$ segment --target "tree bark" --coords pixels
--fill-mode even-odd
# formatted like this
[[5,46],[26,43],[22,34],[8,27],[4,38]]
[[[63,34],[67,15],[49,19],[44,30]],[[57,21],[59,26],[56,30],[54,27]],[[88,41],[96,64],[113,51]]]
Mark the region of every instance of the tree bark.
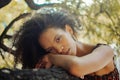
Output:
[[5,69],[0,69],[0,80],[83,80],[81,79],[76,77],[68,73],[68,72],[61,68],[54,68],[56,67],[49,69],[24,69],[20,70],[16,69],[11,69],[3,68]]
[[33,0],[25,0],[25,1],[30,8],[34,10],[37,10],[43,7],[48,7],[60,4],[58,3],[49,3],[39,4],[35,4]]

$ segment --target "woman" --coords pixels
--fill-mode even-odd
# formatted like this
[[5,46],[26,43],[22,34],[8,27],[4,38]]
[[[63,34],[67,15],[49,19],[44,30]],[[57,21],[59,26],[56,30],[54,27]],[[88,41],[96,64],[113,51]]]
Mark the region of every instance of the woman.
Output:
[[78,22],[73,16],[66,12],[62,10],[51,9],[47,8],[44,8],[39,11],[39,12],[34,14],[31,18],[24,23],[22,27],[19,31],[17,35],[17,39],[15,40],[16,44],[16,62],[21,61],[23,65],[23,68],[49,68],[53,65],[64,68],[65,69],[73,75],[77,77],[83,78],[85,80],[91,80],[89,79],[96,80],[119,80],[119,75],[117,70],[114,64],[113,59],[114,54],[112,49],[108,46],[103,44],[91,45],[83,43],[80,42],[75,39],[76,34],[76,30],[78,30],[80,26],[79,27]]

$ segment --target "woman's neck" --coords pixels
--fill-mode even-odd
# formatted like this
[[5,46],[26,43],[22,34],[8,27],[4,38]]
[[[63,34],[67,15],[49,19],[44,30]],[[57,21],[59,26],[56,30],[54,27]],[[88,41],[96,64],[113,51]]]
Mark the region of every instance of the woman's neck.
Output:
[[92,52],[92,51],[95,46],[93,45],[91,45],[79,42],[76,42],[77,50],[77,54],[75,55],[80,57],[88,54]]

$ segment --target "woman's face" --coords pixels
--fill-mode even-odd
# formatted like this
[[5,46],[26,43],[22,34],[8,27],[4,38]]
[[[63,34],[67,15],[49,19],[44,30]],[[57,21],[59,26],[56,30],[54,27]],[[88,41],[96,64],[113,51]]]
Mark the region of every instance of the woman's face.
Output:
[[67,55],[76,55],[76,43],[72,37],[71,35],[73,35],[73,31],[70,26],[66,25],[65,27],[66,29],[65,30],[52,28],[48,28],[46,31],[45,29],[45,33],[44,31],[39,38],[39,42],[42,47],[48,52],[53,53]]

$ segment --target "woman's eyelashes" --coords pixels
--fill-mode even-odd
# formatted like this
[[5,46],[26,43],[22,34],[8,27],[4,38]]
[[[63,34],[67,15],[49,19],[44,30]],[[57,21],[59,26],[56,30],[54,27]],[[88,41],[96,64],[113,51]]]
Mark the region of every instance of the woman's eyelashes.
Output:
[[46,50],[48,53],[56,53],[56,50],[54,48],[50,48]]
[[45,51],[50,52],[54,51],[53,50],[52,48],[49,48]]
[[61,36],[59,36],[56,38],[56,42],[59,43],[61,40]]

